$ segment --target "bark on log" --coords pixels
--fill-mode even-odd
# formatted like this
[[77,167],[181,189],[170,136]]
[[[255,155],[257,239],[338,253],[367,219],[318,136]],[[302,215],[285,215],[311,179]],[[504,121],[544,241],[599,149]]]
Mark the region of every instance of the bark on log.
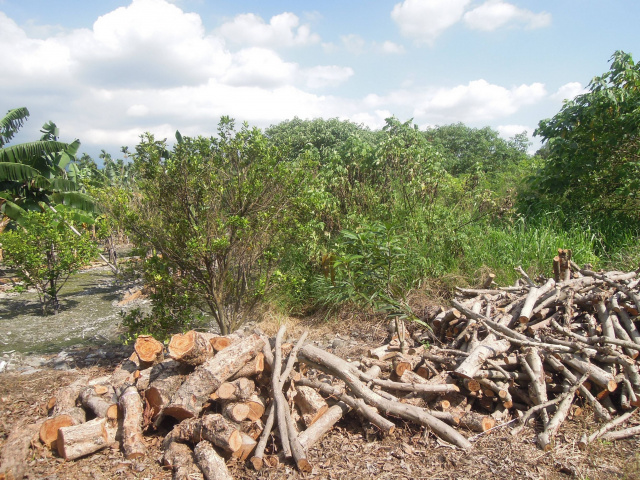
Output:
[[118,407],[113,388],[109,388],[105,394],[100,394],[97,392],[102,390],[95,387],[87,387],[80,393],[79,398],[81,403],[84,408],[88,409],[94,413],[96,417],[104,417],[110,420],[117,420],[118,416]]
[[173,470],[173,480],[203,480],[204,476],[196,463],[193,451],[188,445],[175,441],[171,441],[164,451],[163,460],[163,465]]
[[142,432],[143,410],[141,398],[136,388],[132,386],[127,386],[120,394],[118,403],[123,413],[123,424],[122,428],[123,432],[122,445],[125,456],[128,459],[136,458],[146,454],[146,446],[144,442]]
[[246,461],[254,450],[257,444],[256,440],[249,435],[245,433],[241,432],[242,441],[242,445],[237,451],[232,454],[232,457],[236,458],[242,462]]
[[314,423],[325,413],[328,408],[327,404],[323,397],[318,392],[312,388],[301,385],[295,387],[295,394],[294,401],[300,410],[306,427],[308,427]]
[[354,393],[370,404],[376,406],[384,411],[429,427],[441,438],[462,448],[471,448],[470,442],[456,431],[441,421],[430,415],[419,408],[387,400],[378,394],[372,391],[363,384],[345,361],[334,355],[330,354],[310,345],[307,345],[300,350],[302,360],[329,372],[343,380]]
[[140,363],[141,369],[145,369],[163,361],[164,357],[164,345],[150,335],[139,335],[134,345],[134,349],[139,359]]
[[203,440],[196,445],[194,449],[194,454],[197,464],[200,468],[206,480],[233,480],[233,478],[230,474],[224,460],[215,450],[211,443],[205,440]]
[[468,429],[475,432],[484,432],[494,427],[495,425],[495,419],[490,416],[480,414],[476,412],[469,412],[460,417],[459,425]]
[[69,409],[65,412],[55,416],[47,418],[41,425],[39,431],[39,438],[42,443],[49,448],[55,449],[58,436],[58,430],[63,427],[78,425],[86,421],[86,413],[81,407],[74,407]]
[[330,385],[314,380],[304,378],[295,383],[317,389],[325,396],[330,397],[337,398],[381,430],[385,434],[392,434],[395,430],[395,424],[379,414],[377,409],[369,406],[361,399],[348,395],[341,390]]
[[231,377],[231,380],[234,380],[245,377],[253,377],[263,372],[265,364],[264,355],[261,351],[254,357],[250,361]]
[[477,371],[481,369],[485,361],[507,351],[511,348],[511,343],[506,340],[497,340],[494,335],[489,334],[469,355],[454,371],[453,373],[461,377],[472,379]]
[[421,357],[413,355],[409,355],[400,353],[400,354],[393,357],[393,371],[397,377],[401,377],[406,370],[413,371],[418,365],[422,361]]
[[95,452],[110,445],[109,437],[105,425],[109,421],[105,418],[97,418],[88,422],[73,426],[63,427],[58,430],[57,449],[61,457],[67,460],[73,460]]
[[216,392],[217,397],[221,400],[226,401],[244,401],[249,399],[255,392],[255,384],[252,380],[243,377],[231,382],[226,382],[222,383]]
[[350,409],[344,402],[338,402],[337,404],[327,409],[321,417],[316,420],[312,425],[299,434],[298,438],[303,448],[307,450],[312,446],[339,421]]
[[226,404],[223,410],[223,415],[230,420],[237,423],[241,422],[247,418],[250,412],[249,407],[244,403],[231,402],[233,403]]
[[183,421],[174,427],[171,433],[171,437],[177,441],[188,442],[195,445],[202,440],[206,440],[228,452],[233,453],[241,447],[242,443],[241,435],[236,425],[228,421],[221,414],[209,414],[199,418],[190,418]]
[[185,380],[173,396],[170,404],[163,410],[164,414],[180,420],[198,415],[210,394],[216,390],[261,350],[264,344],[263,340],[258,335],[254,334],[237,342],[221,351],[201,365]]
[[215,336],[210,339],[210,342],[215,352],[218,352],[230,346],[233,342],[234,341],[230,338],[221,336]]
[[260,420],[264,414],[265,410],[265,404],[264,399],[256,394],[253,394],[249,399],[244,402],[249,408],[249,413],[247,417],[250,420],[255,422]]
[[27,458],[32,444],[37,435],[41,425],[41,421],[37,423],[25,426],[19,425],[14,427],[4,442],[0,459],[0,476],[9,480],[11,479],[20,480],[24,478],[27,468]]
[[202,364],[214,355],[214,350],[210,340],[216,336],[210,333],[203,333],[192,330],[184,334],[176,334],[172,336],[168,348],[170,357],[175,360],[192,366],[196,366]]

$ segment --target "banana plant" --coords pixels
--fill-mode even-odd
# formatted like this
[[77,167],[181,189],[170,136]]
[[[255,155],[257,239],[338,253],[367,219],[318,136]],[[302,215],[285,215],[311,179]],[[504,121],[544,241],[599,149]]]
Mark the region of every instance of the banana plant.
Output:
[[67,144],[58,140],[59,131],[54,122],[47,122],[41,129],[42,136],[38,141],[5,146],[30,115],[26,108],[17,108],[9,111],[0,121],[0,214],[0,233],[12,219],[19,223],[21,217],[26,210],[41,210],[41,204],[50,205],[62,204],[73,207],[85,213],[94,213],[95,204],[92,198],[84,192],[74,168],[75,157],[80,145],[79,139]]

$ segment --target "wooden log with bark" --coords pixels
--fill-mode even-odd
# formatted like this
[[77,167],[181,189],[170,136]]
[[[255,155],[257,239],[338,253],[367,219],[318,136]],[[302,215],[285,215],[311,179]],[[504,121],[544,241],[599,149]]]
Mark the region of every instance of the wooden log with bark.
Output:
[[259,353],[265,342],[257,335],[253,334],[220,351],[216,355],[197,367],[193,373],[187,377],[186,381],[181,385],[173,396],[170,404],[164,408],[163,413],[180,420],[198,415],[210,394],[218,389],[220,385],[232,376],[249,361]]
[[134,349],[139,359],[141,369],[149,368],[157,363],[162,362],[164,358],[164,345],[150,335],[139,335],[134,345]]

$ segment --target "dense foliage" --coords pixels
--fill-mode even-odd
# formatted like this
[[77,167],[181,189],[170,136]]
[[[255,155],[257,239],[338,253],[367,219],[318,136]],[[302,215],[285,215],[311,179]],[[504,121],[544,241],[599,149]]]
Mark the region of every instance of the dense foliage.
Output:
[[538,208],[544,204],[554,203],[565,210],[567,215],[577,216],[591,222],[595,220],[607,223],[624,222],[637,231],[640,226],[640,63],[634,63],[632,55],[618,50],[612,57],[610,70],[592,80],[588,87],[589,91],[565,103],[561,110],[551,119],[541,121],[536,132],[546,143],[546,160],[534,178],[532,203]]
[[[216,136],[189,138],[177,133],[174,147],[147,132],[133,153],[123,148],[124,159],[113,160],[105,150],[100,154],[101,168],[87,154],[65,164],[65,154],[73,156],[73,143],[49,153],[38,150],[39,164],[27,155],[9,162],[5,145],[26,118],[24,110],[11,111],[0,124],[0,174],[4,175],[3,209],[35,197],[55,201],[53,188],[67,182],[99,199],[98,236],[110,247],[127,234],[142,256],[142,274],[154,300],[151,313],[135,311],[124,320],[132,334],[143,332],[163,336],[212,320],[224,334],[240,326],[261,302],[294,314],[355,304],[370,311],[416,319],[408,298],[418,290],[447,296],[453,284],[478,284],[489,270],[495,273],[501,285],[515,280],[514,266],[521,265],[532,275],[552,273],[549,260],[558,248],[572,248],[575,260],[597,266],[614,262],[618,268],[635,268],[640,255],[639,179],[640,68],[628,53],[615,52],[610,71],[592,80],[588,92],[566,103],[554,118],[541,121],[536,132],[545,142],[536,156],[526,153],[529,146],[525,132],[505,140],[492,128],[471,128],[459,123],[420,130],[413,122],[390,117],[383,128],[375,131],[349,121],[336,119],[290,120],[272,126],[264,132],[222,117]],[[57,141],[55,125],[44,126],[45,141]],[[46,157],[49,171],[38,167]]]

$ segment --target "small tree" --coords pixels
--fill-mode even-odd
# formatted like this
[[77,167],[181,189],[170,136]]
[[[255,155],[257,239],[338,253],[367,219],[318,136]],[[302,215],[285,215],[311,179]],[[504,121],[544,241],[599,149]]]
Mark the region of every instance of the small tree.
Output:
[[43,212],[29,211],[23,214],[20,227],[13,231],[4,232],[1,238],[5,254],[5,263],[16,270],[17,274],[23,281],[37,290],[41,303],[43,316],[51,309],[56,315],[59,311],[58,293],[69,277],[81,267],[89,263],[96,256],[98,249],[87,231],[77,237],[67,225],[71,223],[70,216],[64,209],[54,212],[47,209]]
[[[139,192],[131,196],[126,222],[137,244],[151,248],[159,256],[147,264],[146,279],[157,292],[172,292],[160,298],[154,297],[154,311],[159,316],[168,311],[189,312],[185,299],[211,314],[224,335],[240,326],[267,289],[270,277],[278,260],[274,245],[280,242],[287,223],[293,220],[296,202],[302,188],[305,172],[293,162],[286,162],[275,147],[270,146],[262,133],[245,125],[237,132],[232,119],[222,117],[216,138],[189,138],[176,134],[178,142],[171,153],[149,134],[144,136],[133,157]],[[178,301],[177,309],[167,307],[173,300]]]

